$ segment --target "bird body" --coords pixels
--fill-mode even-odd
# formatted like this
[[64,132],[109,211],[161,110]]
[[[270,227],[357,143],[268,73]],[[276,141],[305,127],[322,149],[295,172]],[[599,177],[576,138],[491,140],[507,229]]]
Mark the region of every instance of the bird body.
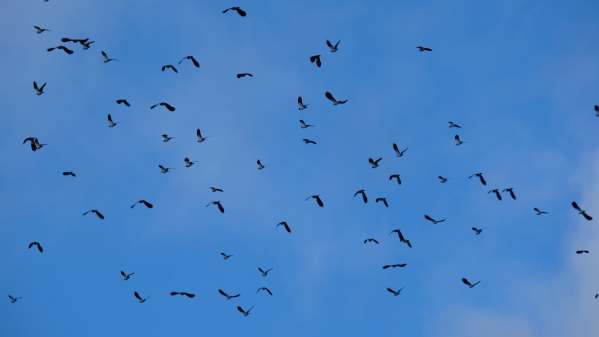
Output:
[[396,297],[397,296],[399,296],[401,292],[404,288],[403,287],[397,290],[395,290],[391,288],[386,288],[386,290],[392,294],[392,295]]
[[47,83],[44,83],[40,86],[39,87],[36,81],[33,81],[33,87],[35,91],[37,96],[41,96],[44,92],[44,88],[45,88]]
[[318,68],[320,68],[322,64],[321,59],[321,55],[312,55],[314,56],[310,56],[309,61],[310,59],[310,62],[315,64]]

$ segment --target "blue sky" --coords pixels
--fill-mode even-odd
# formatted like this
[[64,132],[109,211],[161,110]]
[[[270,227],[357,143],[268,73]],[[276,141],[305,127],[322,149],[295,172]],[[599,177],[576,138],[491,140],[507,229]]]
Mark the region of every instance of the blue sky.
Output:
[[[568,206],[573,199],[599,217],[599,141],[593,105],[599,103],[598,2],[589,1],[512,1],[490,2],[460,1],[343,1],[238,1],[131,1],[9,0],[1,5],[0,40],[3,77],[0,183],[0,251],[4,269],[0,290],[24,298],[15,304],[0,305],[0,336],[160,336],[181,334],[287,336],[499,336],[594,336],[599,328],[595,315],[599,275],[593,249],[599,247],[599,231],[594,221],[587,223]],[[63,37],[88,37],[97,42],[87,51],[73,45],[74,55],[45,52]],[[160,72],[160,67],[193,53],[202,66],[178,65],[179,74]],[[519,200],[496,201],[486,190],[514,186]],[[398,226],[414,244],[411,251],[387,234]],[[35,135],[48,146],[33,154],[21,141]],[[456,148],[448,120],[458,121],[465,144]],[[333,107],[323,96],[326,89],[350,103]],[[466,178],[477,170],[486,173],[488,188]],[[197,293],[195,300],[167,296],[172,289]],[[358,189],[365,188],[371,200],[366,206],[351,196]],[[107,215],[103,222],[80,214],[93,207]],[[238,4],[249,16],[223,15],[220,11]],[[154,210],[128,207],[141,197],[155,204]],[[148,107],[162,100],[177,106],[174,113]],[[219,198],[227,209],[224,216],[204,204]],[[318,192],[327,206],[321,209],[303,199]],[[35,96],[31,81],[48,82],[44,96]],[[404,158],[394,158],[391,143],[410,148]],[[42,255],[26,249],[30,241],[40,241],[46,250]],[[243,295],[228,302],[216,292],[220,288]],[[328,53],[325,40],[341,40],[339,53]],[[134,289],[152,298],[142,306],[132,298]],[[247,319],[236,312],[235,305],[256,307]],[[105,50],[120,61],[103,65],[99,50]],[[323,66],[320,70],[307,61],[312,54],[322,54]],[[382,264],[408,262],[403,270],[381,270]],[[274,227],[282,219],[291,223],[292,236]],[[423,219],[424,213],[449,220],[434,226]],[[386,180],[391,173],[400,173],[404,185],[398,186]],[[482,283],[469,290],[459,280],[464,276]],[[211,138],[201,144],[194,142],[197,127]],[[300,113],[294,103],[299,94],[310,107]],[[389,209],[372,202],[377,195],[389,198]],[[121,269],[137,273],[127,283],[118,276]],[[372,170],[367,159],[382,156],[381,167]],[[381,240],[379,247],[361,244],[367,236]],[[256,271],[258,266],[275,268],[265,279]],[[405,288],[400,297],[392,297],[384,288]],[[271,287],[274,297],[255,293],[260,286]],[[183,168],[183,157],[199,161],[192,169]],[[129,98],[132,108],[115,105],[116,98]],[[430,55],[416,52],[417,44],[434,48]],[[175,167],[175,171],[162,176],[156,165]],[[110,130],[105,123],[108,112],[119,125]],[[236,80],[235,73],[252,72],[255,78]],[[207,187],[221,186],[226,192],[215,197]],[[534,216],[533,206],[551,212],[545,217]],[[165,132],[177,138],[165,145],[159,135]],[[68,169],[79,175],[72,180],[59,174]],[[236,255],[226,263],[218,255],[223,251]],[[52,29],[36,36],[33,24]],[[258,172],[254,161],[260,157],[267,169]],[[481,236],[473,236],[471,226],[486,228]],[[317,126],[301,131],[298,119]],[[315,147],[302,144],[302,137],[317,140]],[[576,249],[590,249],[591,256],[574,255]],[[437,175],[450,177],[445,185],[438,184]]]

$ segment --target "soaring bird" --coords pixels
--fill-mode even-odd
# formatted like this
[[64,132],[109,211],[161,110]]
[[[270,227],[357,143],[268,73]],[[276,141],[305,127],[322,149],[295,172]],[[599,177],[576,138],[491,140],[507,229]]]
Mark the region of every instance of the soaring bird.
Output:
[[303,99],[301,96],[298,96],[297,100],[298,110],[302,111],[307,109],[308,108],[308,104],[304,104]]
[[322,55],[313,55],[312,57],[311,55],[309,59],[311,63],[315,63],[318,68],[320,68],[322,64],[320,56]]
[[10,295],[8,295],[8,296],[10,303],[14,304],[15,303],[20,299],[22,299],[22,297],[18,297]]
[[226,261],[232,257],[233,256],[235,255],[231,254],[227,254],[223,252],[220,253],[220,254],[223,258]]
[[122,277],[124,281],[126,281],[130,279],[135,273],[135,272],[130,273],[126,273],[126,272],[121,270],[120,273],[120,274]]
[[408,148],[401,150],[396,143],[393,143],[392,146],[395,153],[398,158],[399,158],[403,157],[405,153],[408,149]]
[[62,45],[58,45],[60,46],[52,47],[47,49],[48,52],[51,52],[55,50],[61,50],[65,52],[65,53],[69,55],[73,54],[73,51],[65,46]]
[[173,168],[166,167],[162,165],[158,165],[159,168],[162,174],[168,173],[171,170],[173,170]]
[[228,12],[229,11],[235,11],[239,16],[244,17],[247,15],[246,11],[245,11],[239,7],[238,6],[234,6],[223,10],[222,12],[223,14]]
[[82,45],[88,42],[89,40],[89,38],[80,39],[76,38],[66,38],[66,37],[61,39],[61,42],[66,43],[70,42],[77,43],[81,44]]
[[375,199],[375,203],[379,203],[380,201],[387,209],[389,206],[387,200],[385,197],[379,197]]
[[347,103],[348,101],[347,99],[343,100],[338,100],[334,97],[332,93],[328,91],[325,92],[325,97],[330,101],[334,104],[332,105],[338,105]]
[[328,48],[329,48],[332,53],[334,53],[338,51],[338,48],[340,41],[339,39],[335,44],[333,44],[328,40],[326,40],[326,44]]
[[311,198],[314,199],[318,206],[322,208],[323,206],[324,208],[324,204],[320,196],[321,195],[311,195],[305,199],[306,201]]
[[458,124],[452,121],[449,121],[448,124],[449,124],[449,128],[460,128],[462,127]]
[[96,209],[92,209],[83,213],[84,216],[90,213],[91,213],[95,214],[98,218],[102,220],[106,218],[105,217],[101,212]]
[[34,246],[36,247],[39,252],[39,253],[43,253],[43,248],[39,242],[35,241],[31,242],[30,242],[28,246],[28,249],[30,249]]
[[397,184],[400,185],[402,184],[401,178],[399,174],[393,174],[389,176],[388,180],[390,180],[390,181],[394,179],[396,179]]
[[36,81],[33,81],[33,87],[35,91],[37,96],[41,96],[44,92],[44,89],[47,83],[45,82],[40,86],[39,87]]
[[407,263],[398,263],[400,264],[395,264],[385,265],[382,267],[383,269],[394,268],[402,268],[407,266]]
[[127,99],[126,99],[120,98],[122,99],[116,99],[115,103],[120,104],[127,106],[127,107],[131,107],[131,106]]
[[112,61],[117,61],[117,59],[115,58],[110,58],[107,53],[103,50],[102,49],[101,54],[103,57],[103,61],[104,63],[108,63]]
[[428,215],[424,215],[424,218],[429,221],[433,223],[434,224],[436,224],[444,222],[446,219],[435,220],[435,219]]
[[113,121],[111,114],[109,113],[107,116],[108,127],[111,128],[115,127],[117,124],[117,123]]
[[188,168],[190,167],[196,163],[196,161],[193,161],[187,157],[185,157],[184,160],[185,167]]
[[394,296],[399,296],[401,292],[404,288],[403,287],[397,290],[391,289],[393,288],[386,288],[386,290],[392,294]]
[[165,107],[168,111],[173,112],[177,109],[176,108],[170,104],[166,102],[159,102],[161,103],[157,103],[151,106],[150,109],[153,109],[159,106]]
[[462,278],[462,282],[467,286],[470,288],[473,288],[481,282],[479,281],[472,283],[466,278],[464,278],[466,277]]
[[487,183],[483,175],[483,173],[479,172],[473,174],[468,177],[470,179],[474,177],[480,178],[479,179],[480,183],[483,185],[487,185]]
[[64,176],[67,176],[76,177],[76,174],[74,172],[70,171],[66,171],[62,172],[63,177]]
[[538,215],[548,214],[548,212],[540,209],[536,207],[534,209],[533,207],[533,211],[537,214],[535,215]]
[[37,34],[40,34],[47,31],[51,31],[52,30],[48,29],[35,25],[34,28],[35,29]]
[[208,137],[203,136],[200,129],[199,128],[196,130],[196,134],[197,142],[200,143],[201,143],[207,140]]
[[573,201],[571,204],[574,209],[578,211],[578,213],[582,215],[586,220],[590,221],[593,219],[592,216],[591,216],[576,203],[578,202]]
[[265,168],[265,164],[264,166],[259,158],[256,162],[257,166],[257,169],[260,170],[264,169]]
[[382,157],[380,157],[376,159],[370,158],[369,157],[368,161],[370,164],[372,168],[377,168],[379,167],[379,163],[382,159]]
[[488,191],[488,194],[494,193],[497,199],[500,201],[502,200],[502,197],[500,193],[499,189],[493,189]]
[[236,78],[238,79],[246,77],[254,77],[252,73],[238,73],[237,75],[236,73]]
[[23,144],[29,142],[32,150],[34,152],[40,149],[47,144],[40,144],[38,139],[35,137],[28,137],[24,139]]
[[134,296],[138,301],[139,303],[143,303],[147,301],[150,297],[142,298],[140,294],[136,291],[134,291]]
[[194,56],[190,55],[184,57],[177,63],[180,64],[185,60],[190,60],[192,63],[194,67],[198,68],[200,67],[200,63],[196,60]]
[[240,306],[237,306],[237,310],[245,317],[249,316],[251,312],[252,309],[253,311],[254,306],[253,306],[246,310]]
[[443,184],[447,182],[448,180],[448,178],[441,176],[436,177],[440,180],[438,181]]
[[475,235],[480,235],[482,233],[483,229],[484,228],[471,227],[473,228],[471,228]]
[[261,276],[265,277],[269,275],[267,274],[275,268],[272,268],[265,270],[260,267],[257,268],[258,270],[261,274]]
[[161,67],[161,71],[163,72],[170,69],[172,71],[175,73],[178,73],[178,70],[171,64],[166,64],[168,65],[164,65]]
[[209,187],[210,191],[211,189],[211,192],[215,193],[213,192],[224,192],[224,190],[220,188],[214,187],[210,186],[212,187]]
[[172,137],[167,134],[162,134],[161,136],[162,138],[164,143],[166,143],[175,138],[176,137]]
[[588,254],[591,252],[588,250],[578,250],[574,253],[581,255],[579,254]]
[[361,195],[362,199],[365,204],[369,201],[368,200],[366,193],[364,189],[360,189],[354,193],[354,198],[359,195]]
[[302,141],[306,144],[317,144],[317,142],[313,140],[306,138],[302,139]]
[[390,232],[390,235],[396,232],[400,241],[400,242],[405,244],[410,248],[412,248],[412,244],[411,244],[410,240],[406,239],[399,228],[395,229]]
[[421,52],[431,52],[432,50],[432,49],[428,47],[419,46],[415,47]]
[[218,289],[218,292],[228,300],[233,299],[231,298],[236,298],[240,296],[240,294],[230,295],[223,290],[222,289]]
[[291,233],[291,229],[287,221],[283,221],[279,222],[276,226],[276,227],[283,226],[285,230],[289,233]]
[[259,291],[263,291],[267,293],[271,296],[273,295],[273,294],[269,288],[265,287],[261,287],[257,289],[256,293],[261,292]]
[[371,242],[376,244],[378,245],[379,243],[380,242],[373,238],[368,238],[363,241],[364,244],[369,243]]
[[504,192],[508,192],[510,196],[513,200],[516,200],[516,196],[514,191],[512,187],[508,187],[510,188],[506,188],[501,191]]
[[211,205],[215,205],[218,209],[220,213],[225,213],[225,210],[221,202],[222,201],[213,201],[209,203],[205,206],[207,207]]
[[130,208],[133,209],[137,204],[141,204],[145,206],[146,208],[150,208],[150,209],[154,207],[151,203],[147,201],[142,199],[143,200],[140,200],[131,205]]
[[308,128],[313,127],[315,126],[311,124],[307,124],[304,120],[299,120],[300,126],[301,129],[305,129]]
[[460,136],[456,134],[454,137],[454,142],[456,146],[462,145],[464,142],[460,137]]
[[170,294],[172,296],[184,296],[188,298],[194,298],[196,295],[193,293],[187,292],[171,291]]

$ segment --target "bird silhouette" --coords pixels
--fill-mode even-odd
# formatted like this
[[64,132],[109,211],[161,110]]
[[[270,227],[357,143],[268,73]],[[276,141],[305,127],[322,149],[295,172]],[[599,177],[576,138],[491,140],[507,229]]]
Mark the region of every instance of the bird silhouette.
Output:
[[436,220],[430,216],[428,215],[424,215],[424,218],[429,221],[433,223],[434,224],[436,224],[444,222],[447,219]]
[[171,291],[170,294],[172,296],[183,296],[189,298],[194,298],[196,295],[194,293],[186,292],[175,291]]
[[393,264],[385,265],[382,267],[383,269],[396,268],[402,268],[407,266],[407,263],[400,263],[398,264]]
[[579,254],[588,254],[591,252],[588,250],[578,250],[574,253],[581,255]]
[[36,81],[33,81],[33,87],[35,91],[37,96],[42,96],[40,95],[44,94],[44,90],[47,84],[45,82],[40,86],[39,87]]
[[408,148],[401,150],[396,143],[393,143],[392,146],[395,153],[398,158],[399,158],[403,157],[405,153],[408,149]]
[[130,273],[126,273],[126,272],[122,270],[121,269],[120,274],[125,282],[126,281],[127,281],[131,279],[131,277],[136,273],[134,272]]
[[363,241],[364,244],[369,243],[374,243],[378,245],[379,243],[380,242],[373,238],[368,238]]
[[286,222],[288,221],[283,221],[279,222],[276,226],[276,227],[283,226],[285,230],[289,233],[291,233],[291,229],[288,223]]
[[31,147],[31,150],[35,152],[36,151],[40,149],[47,144],[43,144],[39,143],[39,140],[35,137],[28,137],[24,139],[23,144],[29,142]]
[[117,104],[124,105],[128,107],[132,107],[131,106],[127,99],[122,99],[122,98],[120,99],[116,99],[116,101],[115,101]]
[[395,290],[391,288],[386,288],[386,290],[392,294],[392,295],[396,297],[397,296],[399,296],[401,292],[404,288],[403,287],[397,290]]
[[265,287],[261,287],[257,289],[256,293],[258,293],[262,291],[267,293],[268,295],[273,296],[273,294],[269,288]]
[[35,29],[37,34],[40,34],[47,31],[52,31],[49,29],[45,28],[35,25],[34,28]]
[[218,292],[228,300],[230,300],[234,298],[236,298],[240,296],[240,294],[230,295],[223,290],[222,289],[218,289]]
[[333,54],[334,53],[338,51],[338,48],[340,41],[339,39],[335,44],[333,44],[328,40],[326,40],[326,45],[330,50]]
[[237,75],[236,73],[236,78],[239,79],[246,77],[253,77],[255,76],[251,73],[238,73]]
[[35,241],[31,242],[30,242],[28,246],[28,249],[30,249],[35,246],[39,252],[39,253],[43,253],[44,250],[42,246],[39,242]]
[[510,196],[513,200],[516,200],[516,196],[514,191],[512,187],[508,187],[510,188],[506,188],[501,191],[504,192],[508,192]]
[[18,300],[22,299],[22,297],[18,297],[10,295],[8,295],[9,300],[11,304],[13,304],[17,302]]
[[379,166],[379,164],[382,159],[382,157],[380,157],[376,159],[370,158],[369,157],[368,161],[370,164],[372,168],[378,168]]
[[354,193],[354,198],[359,195],[361,195],[362,199],[365,204],[369,201],[368,200],[366,193],[364,189],[360,189]]
[[55,50],[61,50],[65,53],[69,55],[70,55],[74,53],[72,50],[65,46],[61,45],[54,47],[52,47],[47,49],[48,52],[51,52]]
[[415,47],[421,52],[431,52],[432,50],[432,49],[428,47],[419,46]]
[[319,68],[320,68],[322,64],[321,59],[321,55],[313,55],[312,57],[311,55],[309,59],[311,63],[315,63],[315,65]]
[[321,195],[311,195],[305,199],[306,201],[310,199],[310,198],[314,199],[318,206],[322,208],[324,207],[324,204],[320,196]]
[[236,306],[237,310],[245,317],[249,316],[251,312],[252,309],[253,311],[254,306],[253,306],[246,310],[240,306]]
[[225,213],[225,210],[221,202],[222,201],[213,201],[209,203],[205,206],[207,207],[211,205],[215,205],[219,211],[221,213]]
[[150,109],[153,109],[157,107],[157,106],[161,106],[167,109],[168,111],[173,112],[177,109],[176,108],[170,104],[166,102],[160,102],[151,106]]
[[222,12],[223,14],[229,12],[227,11],[232,11],[236,12],[239,16],[244,17],[247,15],[246,11],[245,11],[239,7],[238,6],[234,6],[223,10]]
[[176,137],[172,137],[167,134],[162,134],[161,136],[162,138],[164,143],[166,143],[175,138]]
[[536,207],[534,209],[533,207],[533,211],[537,214],[535,215],[541,215],[548,214],[548,212],[540,209]]
[[304,104],[302,96],[298,96],[297,101],[298,110],[302,111],[308,109],[308,104]]
[[379,197],[375,199],[375,203],[380,203],[378,202],[382,203],[387,209],[389,206],[387,200],[385,197]]
[[200,143],[201,143],[207,140],[208,137],[204,137],[202,134],[200,129],[199,128],[196,130],[196,134],[197,142]]
[[300,126],[301,129],[305,129],[307,128],[314,127],[314,125],[308,124],[303,120],[299,120]]
[[140,303],[145,303],[149,298],[150,297],[142,298],[141,295],[136,291],[134,291],[134,296],[138,301]]
[[115,58],[110,58],[107,53],[103,50],[102,49],[101,54],[103,57],[103,63],[105,63],[105,64],[113,61],[117,61],[117,59]]
[[448,180],[448,178],[441,176],[439,176],[437,177],[440,183],[443,184],[447,182]]
[[189,55],[184,57],[177,63],[180,64],[185,60],[190,60],[195,68],[200,68],[200,64],[193,55]]
[[258,159],[256,162],[257,166],[257,169],[260,170],[264,169],[266,167],[262,164],[261,160]]
[[117,126],[117,123],[113,121],[111,114],[109,113],[107,116],[108,127],[111,128],[115,128],[113,127]]
[[497,200],[501,201],[502,199],[502,197],[499,191],[499,189],[491,189],[493,190],[489,190],[488,193],[489,194],[494,193],[497,199]]
[[304,143],[305,144],[317,144],[317,142],[313,140],[305,138],[302,140]]
[[468,177],[470,179],[474,177],[480,178],[479,179],[480,183],[483,185],[487,185],[487,181],[485,179],[483,175],[483,173],[479,172],[473,174]]
[[591,215],[590,215],[577,204],[577,202],[573,201],[571,204],[574,209],[587,220],[590,221],[593,219]]
[[481,282],[479,281],[472,283],[466,278],[464,278],[466,277],[462,278],[462,282],[467,286],[470,288],[474,288],[476,286]]
[[178,73],[178,70],[171,64],[166,64],[168,65],[164,65],[161,67],[161,71],[164,72],[167,70],[170,70],[175,73]]
[[471,227],[473,228],[471,228],[475,235],[480,235],[482,233],[483,229],[484,228]]
[[96,215],[98,219],[104,220],[105,218],[105,217],[101,212],[96,209],[92,209],[83,213],[84,216],[90,213],[92,213]]
[[348,101],[347,99],[343,100],[338,100],[334,97],[332,93],[328,91],[325,92],[325,97],[335,105],[339,105],[347,103]]
[[454,142],[456,146],[458,146],[464,144],[464,142],[459,135],[456,134],[454,137]]
[[140,200],[131,205],[130,208],[133,209],[137,204],[141,204],[145,206],[145,207],[150,209],[154,207],[154,205],[147,201],[142,199],[143,200]]
[[184,160],[184,164],[186,168],[189,168],[197,162],[193,161],[187,157],[185,157]]
[[220,253],[220,254],[223,258],[226,261],[232,257],[233,256],[235,256],[231,254],[227,254],[223,252]]
[[210,191],[211,189],[211,192],[215,193],[213,192],[224,192],[224,190],[220,188],[214,187],[210,186],[212,187],[209,187]]
[[400,241],[400,242],[405,244],[410,248],[412,248],[412,244],[411,244],[410,240],[406,239],[406,238],[403,234],[399,228],[395,229],[390,232],[390,235],[396,232]]
[[66,171],[62,172],[63,177],[64,176],[67,176],[76,177],[76,174],[74,172],[70,171]]
[[449,128],[460,128],[462,127],[458,124],[452,121],[449,121],[448,124],[449,124]]
[[173,170],[173,168],[166,167],[162,165],[158,165],[159,168],[162,174],[166,174],[167,173],[171,170]]
[[259,267],[257,269],[261,274],[261,276],[265,277],[269,275],[267,274],[275,268],[272,268],[264,270],[263,268]]

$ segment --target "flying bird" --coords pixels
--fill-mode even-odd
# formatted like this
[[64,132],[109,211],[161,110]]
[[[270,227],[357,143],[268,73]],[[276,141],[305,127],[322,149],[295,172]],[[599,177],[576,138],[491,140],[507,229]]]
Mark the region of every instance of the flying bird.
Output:
[[235,255],[231,254],[227,254],[223,252],[220,253],[220,254],[223,258],[226,261],[232,257],[233,256]]
[[168,111],[173,112],[176,110],[175,107],[170,104],[166,102],[159,102],[161,103],[157,103],[151,106],[150,109],[153,109],[159,106],[165,107]]
[[51,31],[52,30],[48,29],[35,25],[34,28],[35,29],[37,34],[40,34],[47,31]]
[[340,41],[339,39],[334,45],[328,40],[326,40],[326,44],[328,48],[329,48],[332,53],[334,53],[338,51],[338,48]]
[[581,254],[588,254],[591,252],[588,250],[578,250],[577,249],[576,254],[580,255]]
[[141,295],[136,291],[134,291],[134,296],[138,301],[139,303],[143,303],[147,301],[149,298],[150,297],[142,298]]
[[320,56],[322,55],[313,55],[312,57],[311,55],[309,59],[311,63],[315,63],[315,65],[319,68],[320,68],[322,64]]
[[98,218],[102,220],[105,219],[105,216],[99,211],[95,209],[91,209],[83,213],[84,216],[90,213],[91,213],[95,214]]
[[257,159],[259,160],[256,161],[258,170],[261,170],[265,168],[266,167],[262,164],[261,160]]
[[117,104],[121,104],[127,106],[127,107],[131,107],[131,106],[127,99],[122,99],[123,98],[119,99],[115,99],[117,100],[115,101]]
[[362,199],[365,204],[369,201],[368,200],[366,193],[364,189],[360,189],[354,193],[354,198],[359,195],[361,195]]
[[460,136],[456,134],[454,137],[454,141],[456,146],[462,145],[464,142],[460,137]]
[[497,199],[500,201],[502,200],[502,197],[499,191],[499,189],[493,189],[488,191],[488,194],[494,193]]
[[516,200],[516,196],[514,191],[512,187],[508,187],[510,188],[503,189],[502,192],[508,192],[510,196],[513,200]]
[[305,138],[302,140],[304,143],[305,144],[317,144],[317,142],[310,139]]
[[436,220],[430,216],[428,215],[424,215],[424,218],[429,221],[433,223],[434,224],[436,224],[444,222],[447,219]]
[[443,184],[447,182],[448,180],[448,178],[441,176],[436,177],[438,178],[440,183]]
[[368,238],[363,241],[364,244],[369,243],[371,242],[376,244],[378,245],[379,243],[380,242],[373,238]]
[[183,292],[173,291],[169,293],[171,294],[169,295],[174,296],[184,296],[188,298],[194,298],[196,295],[193,293],[187,292]]
[[225,210],[221,202],[222,201],[213,201],[209,203],[205,206],[207,207],[211,205],[215,205],[218,209],[220,213],[225,213]]
[[487,183],[483,175],[483,173],[479,172],[477,172],[468,177],[470,179],[474,177],[480,178],[479,179],[480,183],[483,185],[487,185]]
[[164,72],[169,69],[175,73],[178,73],[178,71],[173,65],[169,64],[165,65],[164,64],[161,68],[161,71]]
[[267,293],[271,296],[273,296],[273,294],[269,288],[265,287],[261,287],[257,289],[256,293],[257,293],[261,291],[263,291]]
[[432,50],[432,49],[428,47],[418,46],[417,47],[415,47],[419,50],[417,51],[424,52],[431,52]]
[[44,92],[44,88],[45,88],[47,83],[44,83],[40,86],[39,87],[36,81],[33,81],[33,87],[35,91],[37,96],[41,96]]
[[479,281],[472,283],[466,278],[464,278],[466,277],[462,278],[462,282],[467,286],[470,288],[473,288],[481,282]]
[[368,161],[370,164],[372,168],[377,168],[379,167],[379,163],[382,159],[382,157],[380,157],[377,159],[369,158]]
[[251,311],[254,307],[255,306],[253,306],[246,310],[240,306],[237,306],[237,310],[245,317],[249,316]]
[[87,41],[79,43],[82,45],[84,50],[88,50],[95,41]]
[[408,149],[408,148],[401,150],[396,143],[393,143],[392,147],[397,157],[399,158],[403,157],[405,153]]
[[300,96],[298,96],[297,100],[298,110],[302,111],[307,109],[308,108],[308,104],[304,104],[303,102],[303,98]]
[[384,197],[379,197],[375,199],[375,203],[379,203],[380,201],[386,208],[390,207],[388,205],[387,199]]
[[412,248],[412,244],[411,244],[410,240],[406,239],[399,228],[395,229],[390,232],[390,235],[396,232],[400,241],[400,242],[405,244],[410,248]]
[[31,242],[30,242],[28,246],[28,249],[30,249],[34,246],[36,247],[39,252],[39,253],[43,253],[43,248],[39,242],[35,241]]
[[397,184],[400,185],[402,184],[401,178],[399,174],[393,174],[389,176],[388,180],[390,180],[390,181],[394,179],[396,179]]
[[61,39],[61,42],[66,43],[70,42],[82,44],[86,43],[90,40],[88,39],[90,38],[80,39],[66,38],[66,37]]
[[400,264],[395,264],[385,265],[382,267],[383,269],[394,268],[402,268],[407,266],[407,263],[398,263]]
[[578,211],[578,213],[582,215],[586,220],[590,221],[593,219],[592,216],[591,216],[576,203],[578,202],[573,201],[571,204],[574,209]]
[[24,139],[23,144],[29,142],[32,150],[34,152],[40,149],[47,144],[40,144],[38,139],[35,137],[28,137]]
[[110,62],[112,61],[116,61],[118,60],[114,58],[110,58],[106,52],[102,50],[101,53],[101,54],[103,57],[103,61],[105,64]]
[[300,126],[301,129],[305,129],[308,128],[313,127],[315,126],[311,124],[307,124],[304,120],[299,120]]
[[321,198],[320,199],[320,195],[311,195],[305,199],[306,201],[311,198],[314,199],[318,206],[322,208],[323,206],[324,208],[324,204]]
[[222,296],[226,297],[227,300],[229,300],[233,298],[236,298],[240,296],[240,294],[231,295],[227,294],[224,290],[220,289],[218,289],[218,291]]
[[70,171],[66,171],[62,172],[63,177],[64,176],[67,176],[76,177],[76,174],[74,172]]
[[150,209],[154,207],[151,203],[147,201],[142,199],[143,200],[140,200],[131,205],[130,208],[133,209],[137,204],[141,204],[145,206],[145,207]]
[[483,230],[483,228],[471,227],[473,228],[471,228],[475,235],[477,235],[477,236],[481,234]]
[[187,157],[185,157],[184,160],[185,167],[188,168],[195,164],[197,162],[191,160]]
[[325,97],[335,105],[339,105],[347,103],[348,101],[347,99],[343,100],[338,100],[334,97],[332,93],[328,91],[325,92]]
[[462,127],[458,124],[452,121],[449,121],[448,124],[449,124],[449,128],[460,128]]
[[401,292],[404,288],[403,287],[397,290],[391,289],[393,288],[386,288],[386,290],[392,294],[394,296],[399,296]]
[[276,227],[283,226],[285,230],[289,233],[291,233],[291,229],[288,223],[286,222],[288,221],[283,221],[279,222],[276,226]]
[[134,272],[130,273],[126,273],[126,272],[121,270],[120,273],[120,274],[122,277],[124,281],[130,280],[130,278],[136,273]]
[[249,73],[238,73],[237,75],[236,73],[236,78],[238,79],[246,77],[254,77],[253,74]]
[[536,215],[539,215],[548,214],[548,212],[540,209],[536,207],[532,209],[535,211]]
[[204,137],[202,134],[200,129],[199,128],[196,130],[196,134],[197,142],[200,143],[201,143],[207,140],[208,137]]
[[110,113],[107,116],[108,127],[111,128],[115,127],[118,124],[114,122]]
[[171,137],[167,134],[162,134],[161,136],[163,140],[164,143],[166,143],[175,138],[176,137]]
[[190,55],[184,57],[177,63],[180,64],[185,60],[190,60],[192,63],[194,67],[198,68],[200,67],[200,63],[196,60],[194,56]]
[[10,295],[8,295],[9,300],[11,304],[17,303],[16,302],[20,299],[22,299],[22,297],[17,297]]
[[275,268],[272,268],[265,270],[260,267],[257,268],[258,270],[261,274],[261,276],[265,277],[269,275],[267,274]]
[[239,7],[238,6],[234,6],[223,10],[222,12],[223,14],[228,12],[229,11],[235,11],[239,16],[244,17],[247,15],[246,11],[245,11]]
[[162,174],[168,173],[171,170],[173,170],[173,168],[166,167],[162,165],[158,165],[159,168]]
[[48,52],[51,52],[57,49],[57,50],[61,50],[65,53],[69,55],[73,54],[73,51],[65,46],[61,45],[58,45],[60,46],[52,47],[47,49]]
[[215,193],[213,192],[224,192],[224,190],[220,188],[214,187],[209,187],[211,191],[211,192]]

